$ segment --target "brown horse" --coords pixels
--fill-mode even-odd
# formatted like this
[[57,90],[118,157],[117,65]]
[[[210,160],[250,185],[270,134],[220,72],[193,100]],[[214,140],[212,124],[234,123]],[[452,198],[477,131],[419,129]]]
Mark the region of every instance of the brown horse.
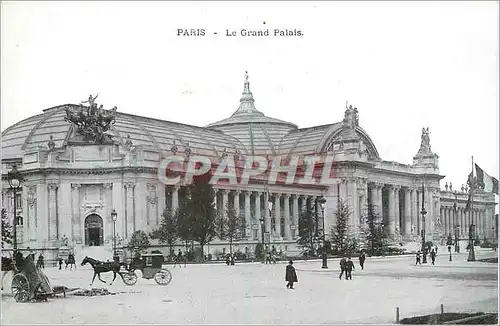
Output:
[[94,271],[94,275],[90,284],[92,285],[96,277],[96,275],[101,282],[106,283],[105,281],[100,278],[100,273],[113,272],[114,274],[113,280],[110,283],[110,285],[115,281],[117,273],[123,280],[123,276],[120,270],[121,266],[126,264],[115,262],[102,262],[87,256],[81,261],[81,267],[88,263],[93,267]]

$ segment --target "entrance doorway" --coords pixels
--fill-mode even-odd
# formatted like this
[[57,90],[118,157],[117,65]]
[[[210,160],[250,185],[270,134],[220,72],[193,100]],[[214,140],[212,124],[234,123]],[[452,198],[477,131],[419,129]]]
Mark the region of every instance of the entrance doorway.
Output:
[[103,245],[103,221],[101,217],[96,214],[90,214],[85,220],[85,246],[98,246]]

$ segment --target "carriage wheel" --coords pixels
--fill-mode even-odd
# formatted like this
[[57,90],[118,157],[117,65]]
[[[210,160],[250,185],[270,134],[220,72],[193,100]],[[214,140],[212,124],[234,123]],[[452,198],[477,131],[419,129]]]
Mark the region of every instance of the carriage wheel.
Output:
[[16,274],[13,278],[11,287],[14,298],[17,302],[27,302],[29,299],[29,293],[30,288],[28,280],[25,275],[21,274]]
[[136,276],[135,272],[126,272],[128,273],[123,273],[123,280],[126,285],[134,285],[137,281],[137,274]]
[[161,269],[155,274],[154,278],[158,285],[167,285],[171,282],[172,278],[171,272],[169,270],[165,269]]

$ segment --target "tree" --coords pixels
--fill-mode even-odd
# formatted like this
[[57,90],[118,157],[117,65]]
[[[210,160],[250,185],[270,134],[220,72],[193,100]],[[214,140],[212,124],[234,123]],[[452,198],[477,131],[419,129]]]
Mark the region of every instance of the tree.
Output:
[[339,254],[344,254],[357,251],[358,244],[357,240],[349,236],[348,222],[349,218],[352,213],[350,208],[344,200],[340,200],[338,209],[336,213],[336,224],[331,227],[331,239],[332,249],[334,253]]
[[150,247],[150,244],[148,236],[144,231],[140,230],[138,230],[133,233],[128,245],[133,250],[134,256],[138,255],[143,251]]
[[1,213],[1,225],[2,239],[1,248],[4,248],[5,243],[6,244],[12,244],[13,240],[13,236],[11,232],[11,227],[9,222],[7,218],[7,214],[6,209],[2,208]]
[[[205,245],[213,240],[216,235],[216,222],[218,215],[214,204],[215,196],[215,192],[212,185],[208,183],[208,180],[196,180],[187,187],[187,197],[182,207],[180,216],[181,224],[181,237],[185,240],[193,240],[199,243],[201,248],[202,254]],[[204,259],[203,254],[201,259]]]
[[264,245],[260,242],[259,241],[256,245],[254,253],[255,253],[255,258],[260,260],[263,261],[265,260],[265,252]]
[[186,252],[187,253],[188,246],[188,242],[192,240],[191,226],[193,222],[191,217],[190,210],[190,203],[189,196],[187,193],[185,199],[179,202],[179,206],[176,212],[177,213],[176,224],[177,234],[179,238],[185,242]]
[[297,241],[298,245],[308,252],[310,254],[314,252],[314,235],[316,214],[312,208],[308,207],[308,209],[304,211],[299,215],[298,224],[298,235],[299,237]]
[[244,237],[244,235],[242,231],[245,226],[245,219],[241,216],[237,214],[236,210],[232,208],[228,208],[225,215],[220,213],[217,219],[217,228],[216,226],[217,236],[222,240],[228,240],[230,247],[230,254],[232,254],[232,247],[233,241],[237,241]]
[[370,204],[367,207],[365,215],[363,218],[366,223],[366,243],[367,253],[372,256],[376,256],[383,255],[387,251],[388,247],[387,236],[384,231],[383,224],[379,216],[375,211],[374,206]]
[[150,239],[158,239],[160,243],[164,244],[168,244],[170,249],[169,252],[172,252],[172,248],[178,238],[178,225],[177,221],[179,213],[179,209],[174,212],[168,208],[164,210],[162,215],[163,217],[160,225],[158,229],[154,230],[150,233]]

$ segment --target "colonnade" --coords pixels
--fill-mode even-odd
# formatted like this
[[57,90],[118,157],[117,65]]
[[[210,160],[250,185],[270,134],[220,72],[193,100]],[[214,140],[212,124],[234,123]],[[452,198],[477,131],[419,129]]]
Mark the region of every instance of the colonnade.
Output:
[[[234,209],[238,216],[244,217],[245,223],[245,238],[249,240],[262,240],[262,228],[274,240],[295,241],[298,236],[298,219],[301,213],[308,209],[313,209],[318,215],[318,220],[321,221],[321,209],[316,200],[320,196],[296,194],[281,192],[271,192],[252,190],[235,190],[216,188],[215,204],[218,211],[225,215],[227,209]],[[180,187],[172,186],[167,192],[169,205],[174,211],[179,207],[180,195],[179,197]],[[318,223],[320,229],[323,223]]]
[[480,239],[494,237],[494,225],[492,218],[494,214],[493,210],[485,208],[479,208],[471,210],[466,210],[465,207],[457,207],[456,209],[452,206],[441,206],[441,217],[445,232],[446,235],[451,234],[454,239],[455,235],[455,230],[457,230],[459,238],[468,238],[469,234],[469,227],[471,224],[475,224],[476,233],[476,237],[479,237]]
[[[409,187],[398,185],[388,184],[377,182],[370,182],[368,186],[370,194],[370,203],[379,219],[379,223],[383,224],[385,232],[390,235],[401,235],[406,236],[419,235],[423,227],[423,221],[421,212],[422,202],[422,190],[418,187]],[[433,219],[435,215],[434,209],[436,200],[434,198],[437,190],[429,187],[424,189],[424,207],[426,211],[425,229],[427,234],[431,234],[434,230]],[[386,197],[385,203],[382,197]]]

